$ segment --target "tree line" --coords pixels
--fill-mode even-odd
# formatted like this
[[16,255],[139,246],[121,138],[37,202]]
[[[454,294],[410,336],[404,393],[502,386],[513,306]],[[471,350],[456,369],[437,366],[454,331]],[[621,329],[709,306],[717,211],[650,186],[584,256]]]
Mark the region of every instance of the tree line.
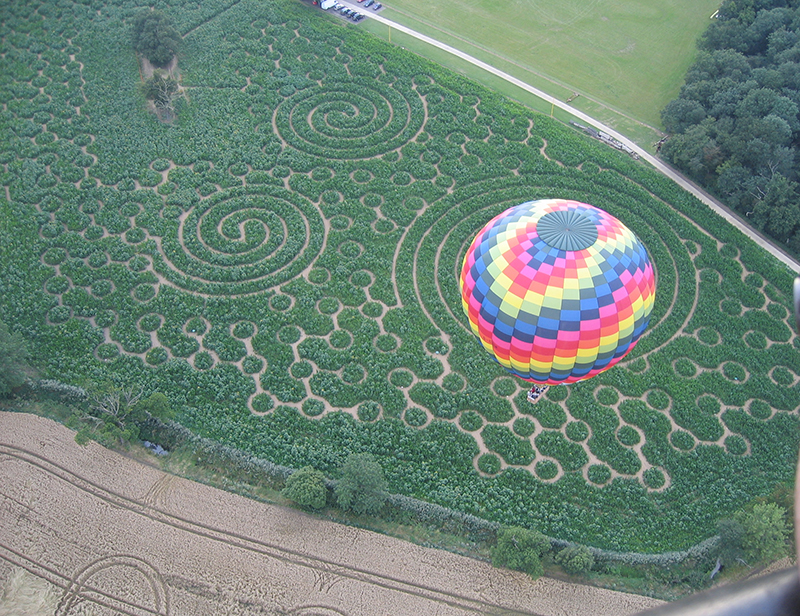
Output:
[[800,2],[796,0],[725,0],[712,24],[700,39],[698,59],[690,68],[678,98],[670,102],[661,113],[664,126],[671,136],[660,151],[663,157],[725,200],[727,204],[747,217],[750,223],[800,253],[800,192],[797,181],[800,164],[797,153],[800,140]]

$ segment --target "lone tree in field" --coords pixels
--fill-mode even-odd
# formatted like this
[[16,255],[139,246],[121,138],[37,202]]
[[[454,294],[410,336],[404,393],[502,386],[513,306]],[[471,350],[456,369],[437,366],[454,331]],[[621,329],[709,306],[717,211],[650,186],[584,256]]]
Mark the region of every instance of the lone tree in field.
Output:
[[381,467],[371,454],[365,453],[350,454],[341,469],[342,476],[336,485],[335,490],[338,504],[345,510],[351,510],[358,514],[376,514],[383,506],[387,497],[383,472]]
[[153,76],[142,85],[144,95],[147,99],[152,100],[155,106],[158,110],[170,113],[174,112],[174,103],[182,94],[179,89],[177,81],[171,77],[162,73],[161,71],[155,71]]
[[4,322],[0,321],[0,397],[8,396],[13,389],[22,385],[26,379],[25,370],[28,353],[21,335],[17,333],[12,334]]
[[178,52],[182,40],[180,35],[173,26],[169,17],[159,11],[146,11],[136,17],[133,28],[133,46],[136,52],[144,56],[154,65],[158,67],[165,67]]
[[307,466],[290,475],[286,480],[285,488],[280,493],[285,497],[304,507],[315,509],[320,509],[324,507],[326,503],[327,492],[324,475],[321,471],[315,469],[311,466]]
[[492,565],[496,567],[504,567],[528,573],[535,580],[544,573],[541,557],[550,549],[550,542],[543,534],[537,531],[518,527],[506,527],[498,531],[497,544],[492,551]]

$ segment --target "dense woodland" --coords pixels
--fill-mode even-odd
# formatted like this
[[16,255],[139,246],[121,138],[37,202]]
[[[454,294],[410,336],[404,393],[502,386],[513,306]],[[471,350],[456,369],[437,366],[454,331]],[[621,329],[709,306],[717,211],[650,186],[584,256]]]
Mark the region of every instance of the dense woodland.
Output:
[[689,70],[679,97],[667,105],[662,114],[664,124],[671,137],[663,147],[663,156],[724,199],[726,203],[746,216],[751,223],[787,245],[795,252],[800,252],[800,193],[798,185],[800,130],[800,4],[797,0],[726,0],[709,28],[699,42],[700,53],[696,62]]

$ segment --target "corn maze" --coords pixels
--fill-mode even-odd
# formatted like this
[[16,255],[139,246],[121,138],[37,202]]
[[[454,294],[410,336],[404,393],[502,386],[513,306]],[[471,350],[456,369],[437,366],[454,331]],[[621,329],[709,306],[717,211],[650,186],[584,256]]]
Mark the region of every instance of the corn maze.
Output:
[[[0,317],[38,343],[37,360],[49,376],[87,387],[108,381],[165,393],[190,429],[258,456],[296,467],[312,464],[332,477],[349,451],[370,451],[381,461],[392,490],[505,523],[536,527],[549,535],[607,548],[650,551],[681,549],[712,534],[718,519],[792,478],[798,444],[800,345],[790,323],[790,272],[694,199],[638,163],[459,77],[295,3],[211,2],[165,4],[185,37],[180,64],[184,94],[174,124],[162,124],[148,112],[138,87],[140,73],[126,37],[137,8],[128,2],[61,2],[5,2],[2,43],[0,146],[4,199],[0,204]],[[657,271],[657,297],[650,328],[624,362],[591,381],[552,388],[536,406],[525,401],[526,384],[504,374],[473,338],[461,309],[457,275],[468,243],[485,222],[512,204],[555,196],[591,203],[621,219],[646,244]]]

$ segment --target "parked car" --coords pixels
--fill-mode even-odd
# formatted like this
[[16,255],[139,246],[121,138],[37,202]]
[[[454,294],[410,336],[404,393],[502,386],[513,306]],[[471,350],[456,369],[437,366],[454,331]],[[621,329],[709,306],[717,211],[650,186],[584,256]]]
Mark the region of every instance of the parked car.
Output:
[[363,14],[358,14],[358,15],[355,21],[361,21],[366,16]]
[[350,16],[353,21],[358,21],[360,17],[362,17],[361,13],[355,12]]
[[374,4],[374,0],[366,0],[365,4],[364,2],[364,7],[367,8]]
[[341,12],[343,16],[348,16],[353,12],[352,9],[345,7]]
[[382,5],[380,2],[376,2],[372,7],[372,8],[374,11],[378,11],[381,7],[382,9]]

